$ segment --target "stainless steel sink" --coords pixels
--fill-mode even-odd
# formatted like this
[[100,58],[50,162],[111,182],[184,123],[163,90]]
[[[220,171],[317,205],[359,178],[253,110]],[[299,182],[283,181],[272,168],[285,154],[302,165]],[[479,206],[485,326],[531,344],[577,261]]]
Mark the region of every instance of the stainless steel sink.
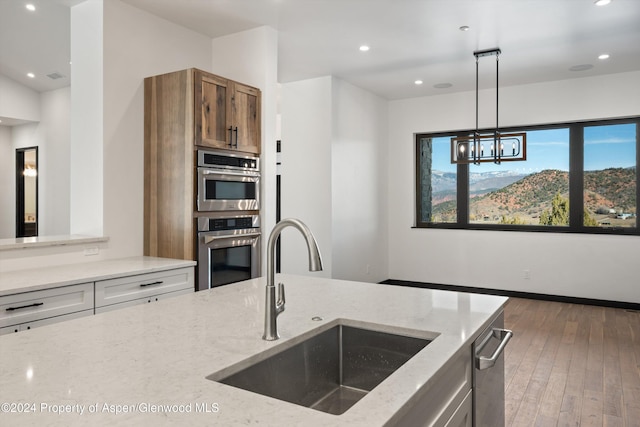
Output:
[[339,324],[278,353],[272,355],[230,375],[228,369],[209,375],[208,379],[274,398],[337,415],[341,415],[432,341],[430,339],[418,338]]

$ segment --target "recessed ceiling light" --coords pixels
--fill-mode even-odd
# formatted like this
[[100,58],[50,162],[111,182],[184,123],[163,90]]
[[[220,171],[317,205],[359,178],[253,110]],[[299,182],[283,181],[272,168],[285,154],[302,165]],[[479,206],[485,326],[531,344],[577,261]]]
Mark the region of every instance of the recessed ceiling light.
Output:
[[415,80],[414,83],[416,85],[422,85],[423,83],[423,81],[421,80]]
[[437,83],[439,84],[435,84],[433,87],[437,89],[444,89],[449,88],[453,86],[451,83]]
[[31,78],[35,78],[35,74],[30,72],[31,73],[27,73],[27,77]]
[[365,52],[370,50],[370,47],[367,45],[361,45],[359,48],[360,51]]
[[36,10],[36,7],[32,4],[26,4],[25,7],[27,10],[32,11],[32,12]]
[[593,3],[597,6],[603,6],[607,5],[611,3],[611,0],[597,0]]
[[593,68],[593,65],[591,64],[578,64],[580,65],[575,65],[569,68],[570,71],[585,71]]
[[470,28],[469,26],[463,25],[465,26],[461,26],[460,25],[459,30],[465,32],[469,30]]
[[598,59],[603,60],[609,59],[610,55],[608,54],[602,54],[598,56]]

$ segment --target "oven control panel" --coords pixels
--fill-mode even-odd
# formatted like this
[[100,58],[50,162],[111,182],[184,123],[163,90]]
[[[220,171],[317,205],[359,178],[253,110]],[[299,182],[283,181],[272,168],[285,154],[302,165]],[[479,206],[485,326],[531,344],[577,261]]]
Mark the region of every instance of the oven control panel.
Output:
[[226,230],[240,230],[255,229],[260,227],[259,216],[257,215],[245,215],[247,216],[224,217],[218,217],[214,218],[208,217],[198,217],[198,231],[201,232],[228,231]]
[[259,173],[259,158],[251,155],[232,154],[224,152],[202,150],[198,150],[198,166],[216,169],[231,170],[249,173]]

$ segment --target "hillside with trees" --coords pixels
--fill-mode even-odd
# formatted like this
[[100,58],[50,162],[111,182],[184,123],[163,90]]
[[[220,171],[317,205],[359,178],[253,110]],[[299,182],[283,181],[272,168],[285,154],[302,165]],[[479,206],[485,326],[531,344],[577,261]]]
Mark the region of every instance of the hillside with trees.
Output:
[[[553,170],[546,170],[527,176],[501,188],[470,199],[469,222],[490,223],[568,225],[569,175],[567,171]],[[631,168],[613,168],[596,171],[588,171],[584,173],[585,190],[584,194],[585,208],[585,225],[592,226],[604,225],[635,226],[635,216],[636,194],[635,187],[636,167]],[[455,221],[456,213],[456,200],[449,200],[441,203],[434,203],[434,220],[441,222]],[[627,214],[629,218],[619,219],[621,213]]]

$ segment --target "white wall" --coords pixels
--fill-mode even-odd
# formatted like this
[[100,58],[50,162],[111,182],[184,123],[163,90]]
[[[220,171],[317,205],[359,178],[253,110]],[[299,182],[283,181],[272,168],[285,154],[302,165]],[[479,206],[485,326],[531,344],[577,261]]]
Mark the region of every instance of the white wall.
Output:
[[71,8],[71,59],[72,63],[71,78],[71,101],[70,192],[70,230],[71,234],[103,235],[103,225],[103,106],[103,0],[88,0]]
[[5,117],[22,120],[31,121],[40,121],[40,115],[39,104],[40,100],[38,92],[0,74],[0,92],[3,96],[0,96],[0,117]]
[[332,205],[333,219],[332,228],[333,244],[332,277],[341,279],[377,282],[388,278],[387,187],[386,144],[388,108],[387,101],[339,79],[333,78],[332,123],[333,132],[331,169],[332,177]]
[[39,124],[39,151],[38,166],[39,206],[38,227],[39,235],[66,235],[70,234],[70,112],[70,87],[40,93],[41,107],[41,120]]
[[[415,223],[415,206],[414,133],[474,128],[474,93],[464,93],[394,101],[389,103],[389,143],[388,147],[389,169],[389,277],[395,279],[459,285],[640,303],[637,280],[640,275],[640,265],[636,260],[640,244],[640,237],[544,233],[418,229],[411,228]],[[622,74],[584,78],[500,89],[501,125],[511,126],[640,115],[640,71]],[[489,257],[500,253],[502,268],[496,273],[489,268]],[[530,280],[523,279],[525,268],[531,272]]]
[[143,206],[144,184],[143,166],[144,150],[144,78],[150,76],[193,67],[207,69],[211,63],[210,38],[162,19],[117,0],[104,1],[104,144],[103,148],[104,164],[104,234],[110,238],[106,256],[110,258],[143,255]]
[[[281,154],[281,213],[283,219],[291,217],[299,219],[310,228],[316,239],[323,258],[324,271],[312,274],[332,278],[332,184],[331,161],[332,137],[332,77],[323,77],[314,79],[283,84],[281,88],[282,137]],[[297,231],[288,228],[282,231],[282,272],[300,274],[308,274],[308,256],[304,239]]]
[[[321,78],[282,84],[282,217],[298,217],[309,226],[317,238],[323,257],[326,276],[341,279],[369,281],[378,281],[387,278],[387,226],[386,213],[387,187],[385,150],[387,110],[385,101],[348,83],[332,77]],[[306,274],[307,256],[302,238],[290,238],[284,233],[283,258],[283,271]]]

